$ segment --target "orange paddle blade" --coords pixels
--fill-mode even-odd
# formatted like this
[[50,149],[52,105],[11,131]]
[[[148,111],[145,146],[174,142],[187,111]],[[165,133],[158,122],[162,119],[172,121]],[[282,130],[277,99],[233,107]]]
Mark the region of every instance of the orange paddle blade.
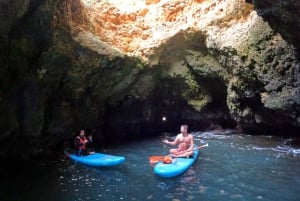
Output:
[[164,156],[160,156],[154,155],[156,156],[150,156],[149,158],[149,162],[152,163],[157,163],[161,161],[163,161]]

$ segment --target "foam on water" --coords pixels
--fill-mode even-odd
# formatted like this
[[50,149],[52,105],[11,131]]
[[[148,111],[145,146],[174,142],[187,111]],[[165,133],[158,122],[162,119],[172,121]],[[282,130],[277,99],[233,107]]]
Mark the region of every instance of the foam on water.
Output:
[[[242,134],[240,134],[233,130],[225,130],[223,131],[201,132],[197,132],[193,133],[196,142],[198,141],[204,144],[208,140],[230,140],[230,146],[237,149],[242,150],[265,151],[273,151],[276,156],[279,157],[285,156],[290,157],[300,157],[300,147],[293,147],[292,144],[293,139],[283,139],[271,136],[253,136]],[[255,143],[245,144],[240,142],[244,140],[247,141],[252,141]],[[237,143],[234,142],[237,141]]]

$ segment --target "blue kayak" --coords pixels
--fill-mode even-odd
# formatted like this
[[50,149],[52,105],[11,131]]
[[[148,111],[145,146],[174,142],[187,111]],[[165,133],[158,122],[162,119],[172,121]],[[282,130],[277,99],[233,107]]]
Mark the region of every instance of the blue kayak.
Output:
[[115,166],[124,163],[125,159],[125,157],[123,156],[109,155],[111,154],[96,153],[88,155],[81,156],[77,156],[76,154],[65,151],[64,150],[65,155],[69,157],[71,159],[79,163],[80,163],[91,166],[102,167],[106,167]]
[[155,165],[154,169],[154,173],[162,177],[174,177],[179,175],[183,173],[189,168],[191,167],[197,158],[199,153],[198,149],[196,149],[195,148],[193,157],[187,158],[173,158],[172,163],[168,164],[162,163],[164,162],[159,162]]

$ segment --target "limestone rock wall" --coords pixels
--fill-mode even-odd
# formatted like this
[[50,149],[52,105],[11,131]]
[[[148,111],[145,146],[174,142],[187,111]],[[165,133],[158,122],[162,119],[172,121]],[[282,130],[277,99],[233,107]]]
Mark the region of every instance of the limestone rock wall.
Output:
[[[299,39],[299,14],[295,8],[300,7],[296,1],[263,2],[236,0],[232,1],[212,0],[185,1],[179,0],[141,1],[101,0],[40,0],[16,1],[2,0],[0,6],[1,41],[0,70],[0,110],[2,114],[0,124],[1,131],[0,138],[2,145],[0,155],[5,156],[9,153],[13,156],[26,158],[52,152],[68,142],[80,128],[92,129],[96,128],[96,140],[98,145],[109,140],[121,140],[144,137],[166,131],[176,131],[181,123],[188,123],[192,129],[239,128],[248,133],[259,134],[281,134],[285,135],[299,133],[300,125],[300,109]],[[166,117],[168,121],[162,121],[162,117]]]

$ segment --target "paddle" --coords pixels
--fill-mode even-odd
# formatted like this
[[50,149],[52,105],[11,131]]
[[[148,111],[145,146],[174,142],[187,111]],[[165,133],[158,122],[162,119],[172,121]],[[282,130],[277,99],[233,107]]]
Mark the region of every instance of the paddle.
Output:
[[94,145],[93,139],[93,135],[96,130],[97,129],[93,129],[93,131],[87,136],[88,140],[88,144],[89,143],[87,146],[88,152],[90,154],[95,154],[95,149],[93,143]]
[[96,130],[94,127],[93,131],[88,135],[91,136],[92,136]]
[[[164,157],[165,157],[167,156],[154,155],[149,157],[149,162],[153,164],[153,163],[157,163],[161,161],[163,161]],[[207,143],[204,145],[198,146],[193,148],[193,150],[199,149],[201,148],[208,147],[208,143]],[[187,152],[188,150],[181,152],[181,154]],[[167,155],[170,157],[173,157],[169,155]]]

